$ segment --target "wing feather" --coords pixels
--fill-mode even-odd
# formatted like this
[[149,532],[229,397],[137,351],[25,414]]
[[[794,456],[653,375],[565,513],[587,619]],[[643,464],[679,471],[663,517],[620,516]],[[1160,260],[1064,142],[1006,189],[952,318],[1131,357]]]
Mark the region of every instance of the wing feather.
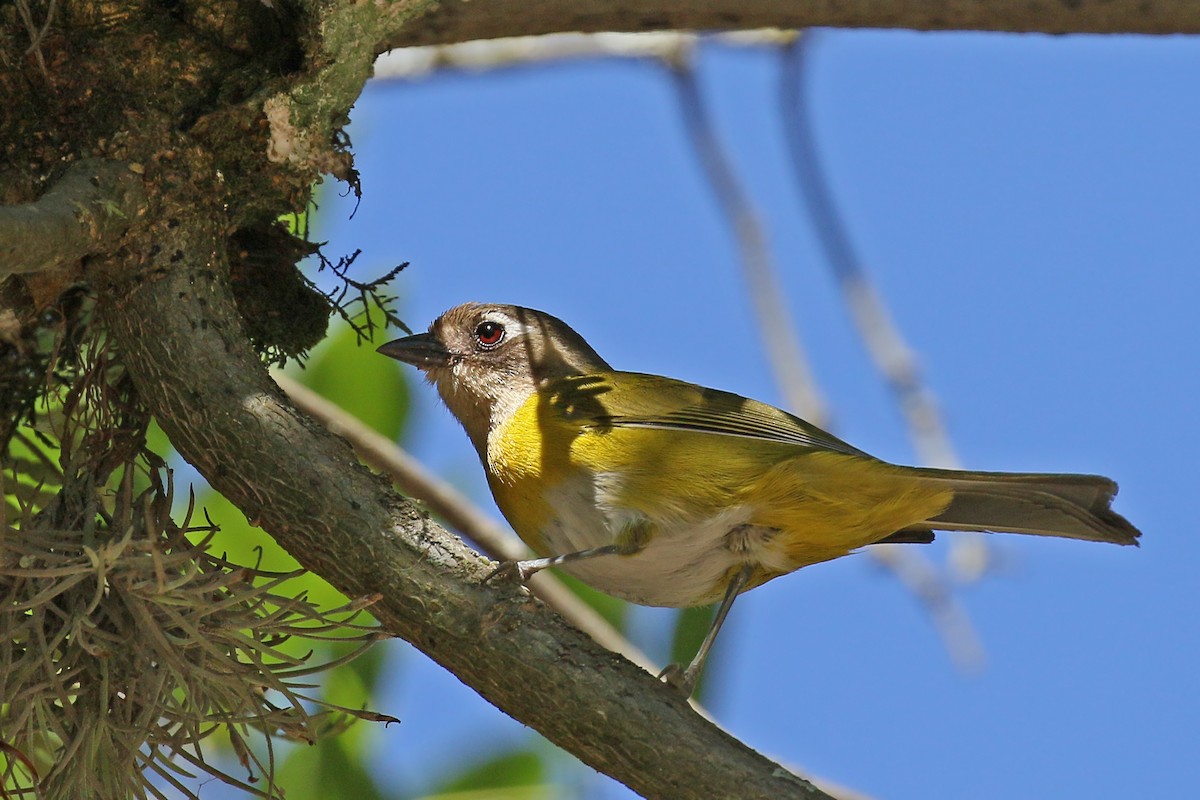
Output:
[[554,405],[567,417],[587,428],[602,429],[616,427],[676,430],[764,440],[861,456],[867,454],[799,418],[766,404],[734,394],[658,376],[624,372],[609,372],[559,379],[550,388]]

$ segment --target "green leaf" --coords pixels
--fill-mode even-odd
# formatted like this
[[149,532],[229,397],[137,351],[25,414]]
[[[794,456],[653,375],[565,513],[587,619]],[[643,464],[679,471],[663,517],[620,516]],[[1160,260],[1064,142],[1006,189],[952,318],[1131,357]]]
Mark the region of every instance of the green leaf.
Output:
[[277,775],[277,784],[285,788],[287,800],[325,800],[332,797],[360,800],[383,800],[384,795],[367,769],[365,747],[355,746],[345,735],[323,740],[317,745],[296,747],[290,751]]
[[547,783],[546,765],[543,756],[530,746],[507,751],[465,768],[462,772],[450,779],[436,791],[427,796],[426,800],[507,800],[548,800],[562,797],[561,788]]
[[310,217],[307,209],[297,213],[288,212],[282,215],[278,218],[287,228],[289,233],[295,236],[302,236],[308,229]]
[[147,448],[168,462],[175,453],[175,451],[168,437],[158,424],[156,419],[152,419],[148,427],[146,435]]

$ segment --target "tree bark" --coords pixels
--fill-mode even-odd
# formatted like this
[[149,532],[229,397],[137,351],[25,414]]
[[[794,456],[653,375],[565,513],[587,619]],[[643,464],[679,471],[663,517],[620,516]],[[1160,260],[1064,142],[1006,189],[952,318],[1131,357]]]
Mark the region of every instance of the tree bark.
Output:
[[671,0],[544,0],[535,4],[520,0],[444,0],[420,18],[418,24],[405,26],[385,38],[386,48],[456,42],[468,40],[565,32],[680,30],[713,30],[827,27],[858,28],[904,28],[916,30],[963,30],[1058,33],[1184,33],[1200,31],[1200,5],[1180,0],[914,0],[754,0],[750,2],[675,2]]

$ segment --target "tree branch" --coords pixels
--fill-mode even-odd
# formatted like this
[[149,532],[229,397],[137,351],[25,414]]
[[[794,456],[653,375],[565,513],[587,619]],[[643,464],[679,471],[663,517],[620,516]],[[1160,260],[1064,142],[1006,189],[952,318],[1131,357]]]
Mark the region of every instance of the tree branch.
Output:
[[371,609],[385,629],[412,643],[498,707],[594,767],[648,797],[828,798],[813,786],[756,753],[697,715],[678,694],[621,657],[602,648],[513,585],[481,584],[490,564],[435,524],[358,463],[347,444],[291,408],[247,345],[226,281],[217,216],[200,209],[168,230],[138,272],[163,276],[156,281],[126,281],[102,298],[102,311],[137,388],[178,450],[219,490],[306,566],[352,597],[378,593],[384,598]]
[[814,0],[810,2],[771,0],[686,3],[665,0],[631,3],[626,0],[544,0],[535,4],[522,0],[443,0],[412,24],[404,25],[383,39],[384,49],[514,36],[569,32],[744,29],[773,27],[796,29],[819,27],[905,28],[921,30],[972,30],[1061,33],[1200,33],[1200,5],[1172,0],[988,0]]
[[140,180],[128,164],[100,159],[86,159],[72,165],[55,185],[34,203],[0,207],[0,280],[12,274],[25,274],[66,268],[85,256],[104,251],[117,242],[144,208],[145,197]]
[[[776,271],[762,226],[720,143],[705,107],[694,72],[686,62],[686,56],[677,53],[671,62],[684,120],[697,155],[738,240],[742,265],[757,312],[763,341],[773,370],[793,411],[825,428],[830,423],[816,381],[781,297]],[[871,548],[867,554],[899,581],[926,606],[952,657],[963,667],[975,667],[982,663],[982,648],[966,613],[937,568],[923,555],[907,548]],[[805,148],[796,135],[808,132],[807,118],[794,113],[787,118],[796,122],[788,127],[795,165],[802,192],[810,200],[815,226],[828,251],[830,238],[844,249],[827,253],[839,278],[854,268],[836,256],[849,251],[849,238],[825,195],[812,199],[809,187],[822,187],[819,161],[811,147]],[[786,74],[797,82],[801,81],[801,65],[795,61]],[[789,82],[783,88],[786,97],[799,94]],[[855,323],[862,323],[861,315],[855,315]],[[876,342],[868,336],[868,346]],[[863,272],[862,284],[868,286]],[[853,311],[861,310],[851,302]]]

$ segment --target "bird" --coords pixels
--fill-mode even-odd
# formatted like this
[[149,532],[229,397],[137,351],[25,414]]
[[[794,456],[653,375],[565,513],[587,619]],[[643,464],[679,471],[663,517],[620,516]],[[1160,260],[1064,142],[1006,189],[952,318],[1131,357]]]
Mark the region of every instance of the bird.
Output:
[[690,607],[719,603],[705,638],[688,666],[670,665],[659,677],[690,697],[717,634],[737,596],[782,575],[874,545],[932,542],[935,530],[1019,533],[1136,546],[1141,532],[1111,508],[1117,483],[1099,475],[983,472],[902,466],[880,460],[790,413],[747,397],[657,375],[614,370],[579,333],[551,314],[519,306],[471,302],[448,309],[424,332],[386,342],[377,351],[421,370],[477,450],[498,509],[537,557],[503,564],[493,574],[511,574],[523,582],[539,570],[554,566],[607,594],[646,606]]

